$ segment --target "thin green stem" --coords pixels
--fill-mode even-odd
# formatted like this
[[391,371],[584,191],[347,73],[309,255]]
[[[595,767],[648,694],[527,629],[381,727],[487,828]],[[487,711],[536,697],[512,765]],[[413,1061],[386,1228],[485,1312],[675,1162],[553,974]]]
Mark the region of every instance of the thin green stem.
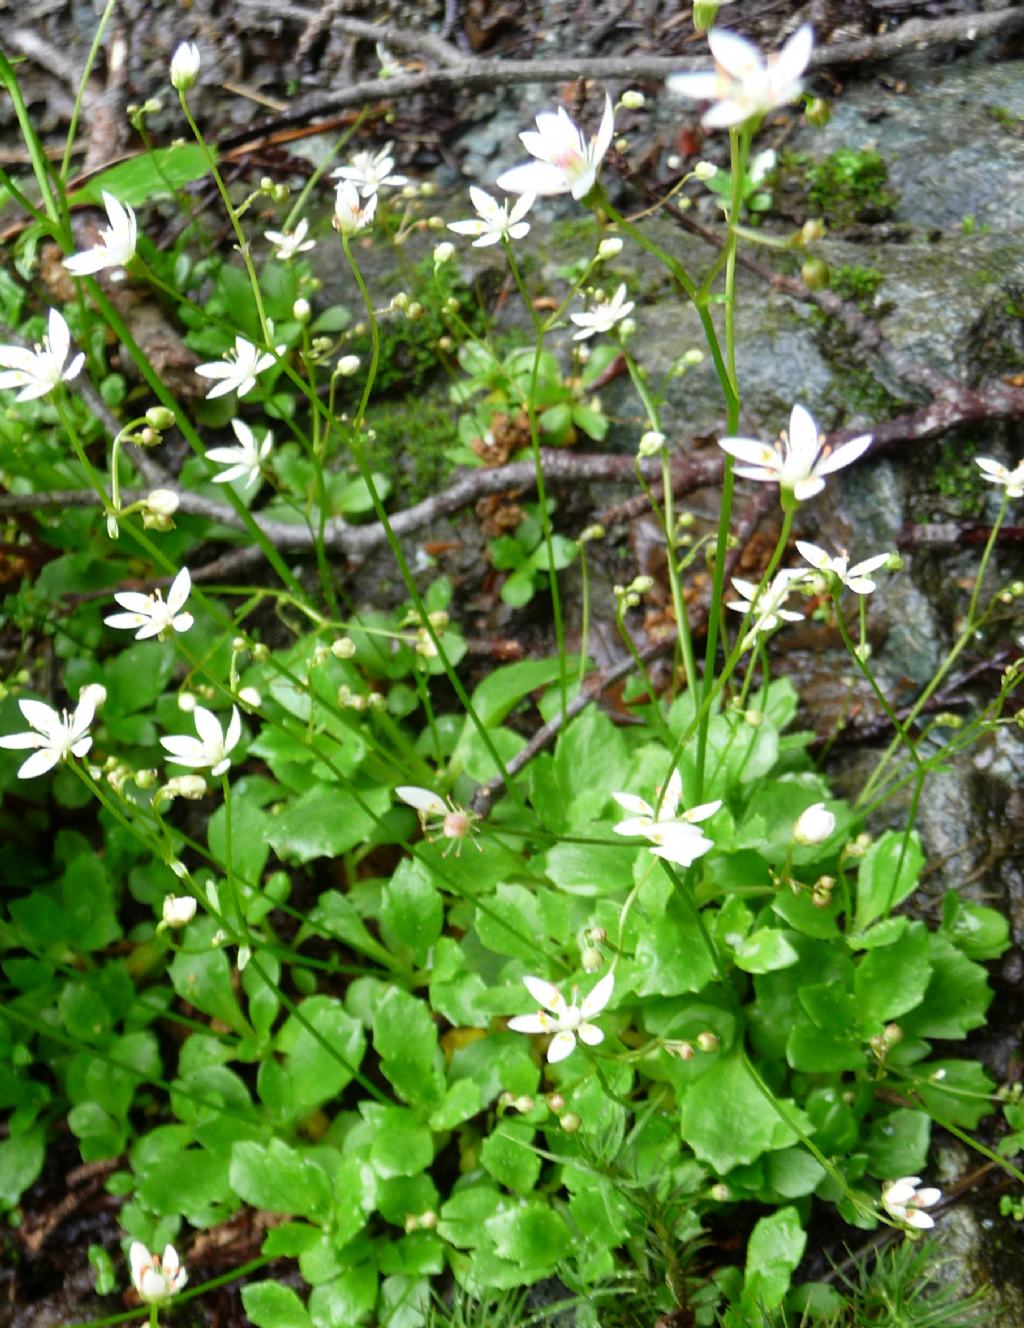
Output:
[[100,49],[107,25],[119,0],[107,0],[94,35],[77,88],[72,111],[68,126],[65,146],[59,171],[59,178],[62,185],[66,182],[86,88]]

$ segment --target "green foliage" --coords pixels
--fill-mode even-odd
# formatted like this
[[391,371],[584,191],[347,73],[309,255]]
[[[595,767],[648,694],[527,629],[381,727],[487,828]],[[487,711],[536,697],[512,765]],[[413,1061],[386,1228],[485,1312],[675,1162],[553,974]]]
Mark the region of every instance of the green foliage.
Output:
[[834,293],[845,299],[850,300],[866,311],[874,306],[876,295],[884,280],[883,274],[876,269],[854,265],[842,265],[831,270],[831,288]]
[[874,149],[840,148],[822,160],[807,163],[805,159],[789,155],[786,166],[802,170],[808,205],[813,215],[822,216],[832,228],[848,226],[859,221],[880,220],[891,211],[897,200],[888,183],[888,167],[883,157]]

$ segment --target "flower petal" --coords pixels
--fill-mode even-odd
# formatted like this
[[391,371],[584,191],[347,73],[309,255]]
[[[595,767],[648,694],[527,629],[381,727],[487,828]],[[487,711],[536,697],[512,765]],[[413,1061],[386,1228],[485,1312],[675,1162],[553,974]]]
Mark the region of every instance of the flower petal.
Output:
[[565,1000],[558,988],[549,982],[536,976],[524,975],[523,982],[532,997],[542,1006],[556,1015],[561,1016],[567,1008]]
[[552,1064],[559,1063],[568,1057],[575,1050],[576,1038],[574,1033],[564,1029],[553,1037],[547,1052],[547,1061]]
[[611,998],[614,988],[614,974],[610,972],[596,983],[594,987],[581,1003],[580,1010],[586,1020],[596,1015],[605,1008]]

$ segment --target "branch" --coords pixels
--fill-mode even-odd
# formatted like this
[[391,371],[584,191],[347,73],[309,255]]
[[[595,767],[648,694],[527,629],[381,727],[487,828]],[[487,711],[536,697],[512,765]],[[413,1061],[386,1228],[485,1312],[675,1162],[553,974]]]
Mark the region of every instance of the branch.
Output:
[[[447,90],[491,90],[496,86],[567,81],[582,78],[629,82],[663,78],[674,72],[709,68],[711,57],[657,56],[596,57],[490,61],[458,54],[460,62],[423,73],[385,79],[367,79],[336,90],[326,97],[300,102],[292,111],[223,138],[219,145],[222,149],[239,145],[285,127],[303,124],[336,113],[339,109],[382,100],[394,101],[420,93]],[[959,15],[933,20],[911,19],[892,32],[816,47],[811,62],[813,68],[827,68],[890,58],[904,51],[982,38],[1024,27],[1024,8],[1016,5],[988,13]],[[269,0],[241,0],[242,9],[307,21],[314,16],[310,10]],[[420,49],[428,52],[428,45],[421,38]],[[433,48],[439,39],[427,39]]]

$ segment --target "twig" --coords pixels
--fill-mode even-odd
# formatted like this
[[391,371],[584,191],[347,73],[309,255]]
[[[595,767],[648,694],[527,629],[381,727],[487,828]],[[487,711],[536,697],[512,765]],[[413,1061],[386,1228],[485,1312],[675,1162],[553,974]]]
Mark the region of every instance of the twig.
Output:
[[[229,147],[281,128],[328,116],[340,109],[383,99],[395,100],[421,93],[448,89],[473,90],[528,83],[554,83],[582,78],[629,82],[664,78],[672,72],[708,68],[709,57],[646,56],[567,58],[525,61],[491,61],[459,54],[459,62],[419,74],[361,81],[335,90],[330,95],[298,103],[293,110],[269,122],[254,125],[220,140],[220,147]],[[887,59],[907,50],[982,38],[1024,27],[1024,8],[1016,5],[988,13],[959,15],[933,20],[909,20],[894,31],[819,47],[813,52],[812,67],[826,68]],[[281,13],[281,7],[267,0],[243,0],[244,8]],[[303,10],[299,16],[308,18],[310,12]]]

